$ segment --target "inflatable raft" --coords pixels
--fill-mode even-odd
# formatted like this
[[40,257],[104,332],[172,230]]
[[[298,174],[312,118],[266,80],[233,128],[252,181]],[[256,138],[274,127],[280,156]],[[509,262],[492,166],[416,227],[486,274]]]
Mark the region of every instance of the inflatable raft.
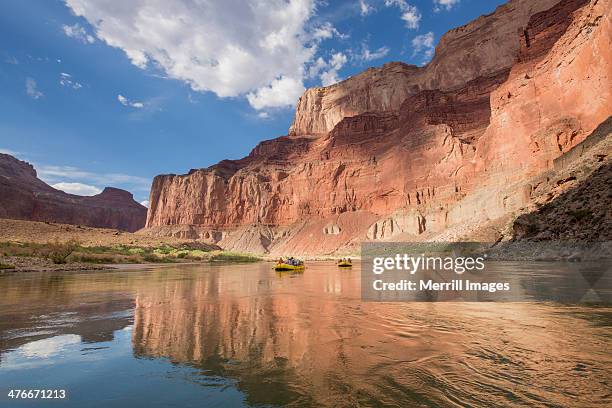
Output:
[[342,262],[338,262],[337,266],[340,267],[352,267],[352,263],[350,262],[344,261],[340,261]]
[[276,264],[274,268],[277,271],[289,271],[298,270],[302,270],[306,267],[302,264],[303,265],[291,265],[283,263],[281,264]]

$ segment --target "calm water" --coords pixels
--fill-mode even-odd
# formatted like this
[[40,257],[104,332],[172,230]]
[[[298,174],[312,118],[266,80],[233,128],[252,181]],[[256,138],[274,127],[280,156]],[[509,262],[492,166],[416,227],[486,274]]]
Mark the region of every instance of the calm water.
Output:
[[[539,302],[507,303],[370,303],[360,302],[360,269],[339,270],[330,263],[310,263],[304,274],[277,274],[268,263],[249,265],[191,266],[125,271],[51,274],[26,273],[0,276],[0,406],[73,406],[77,407],[140,406],[346,406],[609,406],[612,396],[612,307],[570,306]],[[66,389],[67,401],[7,401],[8,389]]]

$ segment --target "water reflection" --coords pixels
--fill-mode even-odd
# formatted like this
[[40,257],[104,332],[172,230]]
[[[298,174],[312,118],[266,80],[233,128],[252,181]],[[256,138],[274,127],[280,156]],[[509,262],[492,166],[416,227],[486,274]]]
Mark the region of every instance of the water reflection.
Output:
[[337,271],[321,264],[298,276],[272,276],[266,268],[227,271],[222,268],[214,269],[195,280],[181,280],[165,286],[137,289],[134,325],[134,351],[138,356],[167,357],[173,361],[197,365],[207,374],[235,378],[251,404],[356,406],[421,404],[435,406],[459,403],[473,405],[492,401],[500,405],[548,402],[567,406],[579,396],[588,404],[603,403],[608,392],[606,385],[610,380],[609,333],[588,321],[596,315],[610,323],[610,310],[575,308],[528,303],[506,304],[423,304],[419,303],[395,304],[363,303],[359,301],[359,277],[357,271]]
[[[119,372],[138,371],[147,385],[153,381],[142,361],[171,362],[165,369],[176,366],[191,367],[180,382],[200,387],[181,391],[186,405],[202,403],[201,390],[235,388],[242,397],[218,394],[219,401],[250,405],[339,406],[605,406],[610,398],[609,385],[612,378],[612,357],[609,353],[612,317],[610,307],[563,306],[549,303],[361,303],[359,269],[339,270],[330,264],[312,263],[303,274],[276,274],[267,263],[243,266],[198,266],[141,271],[71,274],[58,276],[31,273],[0,278],[0,380],[18,351],[23,358],[44,358],[61,368],[62,361],[58,356],[69,353],[75,341],[95,354],[96,343],[112,350],[127,346],[130,353],[110,360],[117,373],[117,378],[103,377],[107,388],[121,381]],[[166,376],[159,379],[158,392],[178,386]],[[88,369],[85,374],[101,381],[102,373]],[[150,391],[132,397],[144,400],[152,396]],[[116,335],[124,327],[130,328],[130,336]]]

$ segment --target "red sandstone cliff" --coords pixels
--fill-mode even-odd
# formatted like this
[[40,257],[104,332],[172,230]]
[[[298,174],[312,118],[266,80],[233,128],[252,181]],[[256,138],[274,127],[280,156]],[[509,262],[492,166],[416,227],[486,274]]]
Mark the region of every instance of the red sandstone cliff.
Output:
[[72,195],[53,188],[37,178],[36,171],[32,165],[6,154],[0,154],[0,218],[4,218],[63,223],[105,228],[114,228],[132,232],[140,229],[144,226],[146,218],[146,208],[135,201],[131,193],[120,189],[108,187],[101,193],[91,197]]
[[157,176],[153,182],[147,224],[150,233],[175,235],[211,241],[228,248],[260,252],[321,254],[347,250],[363,240],[408,239],[452,239],[477,227],[522,212],[532,201],[533,180],[554,169],[553,161],[571,150],[612,114],[610,0],[551,0],[541,1],[513,0],[490,14],[449,32],[441,40],[431,63],[421,68],[393,62],[367,71],[330,87],[309,89],[300,99],[289,135],[260,143],[248,157],[179,175]]

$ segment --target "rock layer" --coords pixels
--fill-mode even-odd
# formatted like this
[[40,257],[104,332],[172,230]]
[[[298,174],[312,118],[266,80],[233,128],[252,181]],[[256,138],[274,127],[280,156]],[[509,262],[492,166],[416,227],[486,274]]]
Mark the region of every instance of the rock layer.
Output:
[[133,232],[142,228],[146,220],[146,208],[135,201],[131,193],[117,188],[107,187],[99,194],[90,197],[73,195],[53,188],[37,178],[37,173],[32,165],[6,154],[0,154],[0,218],[5,218],[38,221],[42,221],[81,225],[93,227],[112,228]]
[[554,160],[570,151],[612,114],[610,0],[514,1],[498,8],[496,12],[449,32],[441,39],[432,62],[422,69],[397,62],[372,69],[333,86],[308,90],[299,101],[289,135],[259,144],[244,160],[224,161],[207,169],[193,170],[187,175],[159,175],[153,182],[147,224],[149,233],[208,240],[225,247],[259,252],[317,254],[351,251],[362,240],[408,239],[413,240],[434,239],[451,231],[460,231],[523,211],[530,203],[529,181],[553,168]]

